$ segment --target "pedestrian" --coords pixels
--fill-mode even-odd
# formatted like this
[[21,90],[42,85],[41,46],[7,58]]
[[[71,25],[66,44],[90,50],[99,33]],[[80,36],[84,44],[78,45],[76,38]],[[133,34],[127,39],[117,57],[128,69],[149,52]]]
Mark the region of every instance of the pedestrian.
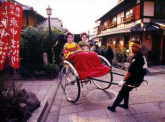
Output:
[[107,43],[107,47],[104,49],[103,50],[102,54],[103,53],[102,55],[112,64],[112,62],[114,55],[113,51],[111,47],[110,43]]
[[95,52],[99,55],[101,55],[101,51],[100,47],[99,47],[97,42],[95,42],[91,47],[91,49],[90,50]]
[[[142,53],[140,51],[140,46],[139,42],[133,41],[135,42],[131,42],[130,45],[133,55],[131,62],[129,66],[128,71],[125,76],[124,79],[125,82],[123,82],[122,87],[117,96],[117,97],[113,103],[112,106],[109,106],[106,108],[112,112],[114,112],[116,111],[116,107],[118,106],[124,108],[124,109],[128,109],[129,108],[128,104],[129,106],[129,92],[133,90],[134,88],[138,87],[142,83],[144,79],[144,75],[146,74],[146,70],[143,67],[144,63],[144,59]],[[121,103],[123,99],[124,103],[122,105]]]
[[68,58],[69,56],[70,55],[74,53],[75,51],[79,50],[79,46],[75,41],[74,43],[74,38],[73,34],[69,32],[68,34],[67,32],[67,41],[64,46],[64,58]]

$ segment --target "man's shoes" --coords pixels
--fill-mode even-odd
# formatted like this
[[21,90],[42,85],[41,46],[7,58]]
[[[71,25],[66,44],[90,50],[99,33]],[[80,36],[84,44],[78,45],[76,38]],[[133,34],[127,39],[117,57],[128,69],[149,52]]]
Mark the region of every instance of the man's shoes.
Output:
[[114,107],[110,106],[108,106],[107,109],[112,112],[116,112],[116,109]]
[[124,109],[128,109],[128,105],[123,104],[119,104],[118,106],[124,108]]

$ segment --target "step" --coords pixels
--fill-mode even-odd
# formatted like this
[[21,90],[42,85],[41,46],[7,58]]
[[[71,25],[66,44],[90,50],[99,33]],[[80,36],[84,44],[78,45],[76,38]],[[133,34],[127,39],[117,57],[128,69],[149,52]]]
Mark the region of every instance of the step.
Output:
[[[57,93],[57,91],[60,86],[59,82],[57,79],[49,81],[48,82],[46,81],[21,81],[25,83],[22,83],[22,88],[24,88],[28,91],[30,91],[36,94],[36,95],[39,99],[41,103],[41,106],[33,112],[31,118],[27,121],[30,122],[44,122],[46,119],[51,108],[54,101],[55,97]],[[42,89],[44,90],[41,90]]]

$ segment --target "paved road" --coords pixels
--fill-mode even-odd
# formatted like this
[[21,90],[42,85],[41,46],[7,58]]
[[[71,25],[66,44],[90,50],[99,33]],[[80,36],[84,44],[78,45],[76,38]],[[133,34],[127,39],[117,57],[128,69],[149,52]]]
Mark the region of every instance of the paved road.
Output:
[[[149,76],[148,77],[147,75],[145,79],[149,81],[149,84],[147,86],[144,82],[139,88],[132,91],[130,97],[130,106],[129,110],[124,110],[121,108],[117,108],[117,113],[112,113],[105,108],[109,105],[111,105],[116,95],[120,89],[120,87],[112,85],[106,92],[101,90],[96,89],[94,85],[92,84],[87,84],[82,88],[81,97],[77,104],[72,104],[66,101],[63,93],[61,89],[58,90],[58,93],[52,107],[46,122],[165,122],[165,93],[164,95],[165,87],[165,74],[157,74]],[[120,76],[114,75],[114,81],[119,81],[123,78]],[[115,72],[122,73],[124,74],[125,72],[114,68]]]

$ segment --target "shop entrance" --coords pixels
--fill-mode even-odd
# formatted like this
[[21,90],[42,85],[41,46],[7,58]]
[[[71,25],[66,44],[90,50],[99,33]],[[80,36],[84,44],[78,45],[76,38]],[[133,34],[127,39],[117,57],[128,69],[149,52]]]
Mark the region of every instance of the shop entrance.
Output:
[[157,33],[153,34],[152,35],[152,63],[153,65],[157,65],[160,64],[160,60],[161,48],[161,36]]

